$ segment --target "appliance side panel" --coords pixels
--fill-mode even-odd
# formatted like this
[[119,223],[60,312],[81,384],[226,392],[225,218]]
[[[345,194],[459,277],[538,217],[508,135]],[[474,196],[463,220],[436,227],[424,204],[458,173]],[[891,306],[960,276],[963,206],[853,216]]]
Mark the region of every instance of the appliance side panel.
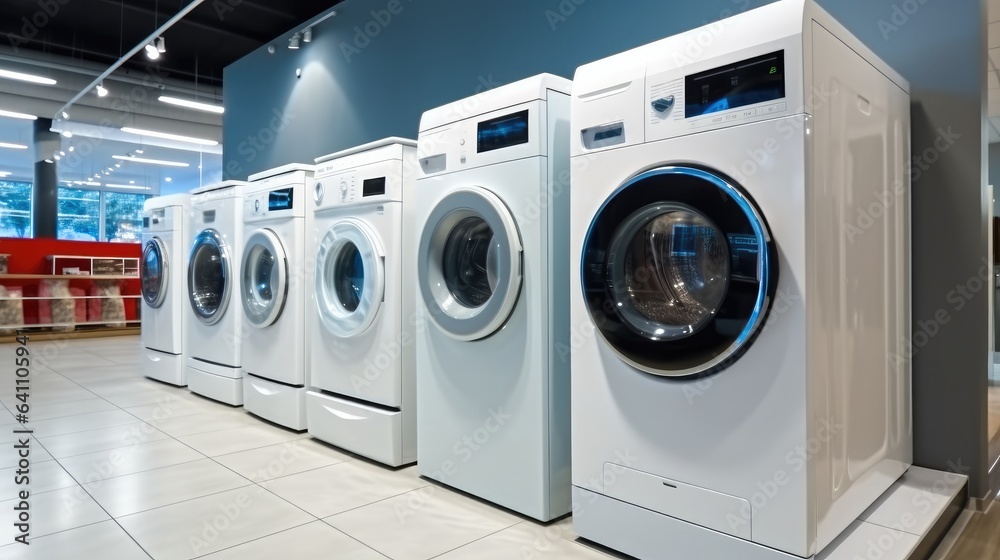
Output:
[[830,543],[901,475],[909,465],[900,451],[910,443],[901,431],[900,419],[907,415],[898,396],[909,389],[898,373],[906,359],[897,353],[897,341],[908,332],[897,323],[898,293],[904,286],[897,259],[903,240],[897,224],[897,206],[905,203],[897,188],[900,152],[893,115],[892,94],[900,89],[837,37],[818,24],[812,22],[814,90],[823,93],[813,104],[814,146],[810,214],[810,291],[813,297],[809,300],[811,397],[814,413],[810,419],[816,426],[817,454],[813,468],[816,479],[817,552]]

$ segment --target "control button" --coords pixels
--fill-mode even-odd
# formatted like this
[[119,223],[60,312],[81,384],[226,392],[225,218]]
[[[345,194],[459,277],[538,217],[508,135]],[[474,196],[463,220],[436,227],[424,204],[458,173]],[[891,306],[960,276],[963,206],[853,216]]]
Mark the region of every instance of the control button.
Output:
[[711,119],[711,124],[718,124],[724,122],[724,117],[720,116]]
[[465,141],[464,139],[460,139],[459,142],[460,145],[463,146],[464,146],[466,142]]
[[787,110],[787,104],[783,102],[784,103],[781,103],[777,104],[777,111],[782,112]]
[[666,97],[657,99],[651,102],[652,108],[658,113],[665,113],[669,111],[674,105],[675,101],[675,97],[672,95]]
[[737,120],[740,116],[735,113],[731,113],[733,114],[729,114],[725,115],[725,121],[732,121]]
[[314,199],[317,203],[321,202],[325,193],[325,186],[320,182],[316,182],[314,189]]
[[254,213],[258,213],[260,209],[260,200],[258,199],[257,198],[254,202]]
[[342,202],[347,200],[348,190],[348,186],[346,182],[342,182],[340,188],[341,198]]
[[757,115],[757,110],[755,109],[746,109],[748,110],[743,110],[740,114],[741,119],[742,118],[751,118]]

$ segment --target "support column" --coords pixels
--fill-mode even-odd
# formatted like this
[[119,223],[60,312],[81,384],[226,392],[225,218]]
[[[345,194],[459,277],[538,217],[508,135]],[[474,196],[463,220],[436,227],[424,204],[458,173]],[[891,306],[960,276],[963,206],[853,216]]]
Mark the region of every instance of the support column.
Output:
[[57,238],[57,215],[58,209],[57,186],[57,168],[52,156],[60,147],[60,134],[49,131],[53,122],[49,119],[39,118],[34,121],[34,142],[35,156],[31,214],[32,236],[36,238]]

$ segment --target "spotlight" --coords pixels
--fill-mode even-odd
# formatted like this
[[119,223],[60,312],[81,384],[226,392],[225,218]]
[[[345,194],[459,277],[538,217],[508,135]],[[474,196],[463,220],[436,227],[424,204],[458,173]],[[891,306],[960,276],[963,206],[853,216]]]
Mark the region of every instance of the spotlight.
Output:
[[170,177],[166,177],[165,180],[167,183],[171,183],[172,182],[172,178]]
[[73,137],[73,133],[70,131],[66,130],[61,132],[61,135],[66,138],[71,138]]
[[75,147],[74,146],[70,146],[68,149],[69,152],[73,152],[75,151]]
[[62,149],[59,153],[60,156],[64,156],[66,155],[65,151],[62,151]]
[[121,167],[121,163],[117,163],[113,166],[116,168],[120,168]]
[[304,29],[302,39],[304,43],[311,43],[312,41],[312,29],[311,27]]
[[296,50],[300,48],[300,41],[301,37],[300,33],[296,32],[290,39],[288,49]]
[[155,40],[156,46],[156,50],[161,54],[166,52],[165,45],[165,39],[162,35]]
[[153,42],[151,42],[145,46],[145,50],[146,54],[149,59],[154,60],[159,59],[160,53]]
[[109,93],[107,89],[103,86],[103,82],[96,86],[96,92],[99,97],[106,97]]
[[61,114],[62,119],[65,120],[69,119],[69,114],[65,111],[64,110]]

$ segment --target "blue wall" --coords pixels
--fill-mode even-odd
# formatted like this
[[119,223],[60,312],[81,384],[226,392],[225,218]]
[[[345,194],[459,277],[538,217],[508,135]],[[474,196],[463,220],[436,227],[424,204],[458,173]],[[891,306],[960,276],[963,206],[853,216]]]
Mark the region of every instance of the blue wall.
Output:
[[[295,52],[286,48],[289,35],[274,40],[275,54],[262,49],[233,64],[225,72],[224,166],[226,178],[236,178],[293,161],[308,162],[318,156],[391,135],[415,138],[423,110],[544,71],[571,78],[576,66],[769,2],[757,0],[630,0],[626,2],[607,0],[348,0],[336,7],[340,15],[316,27],[314,42]],[[978,274],[987,250],[983,114],[986,64],[985,5],[981,0],[820,0],[825,7],[912,83],[914,155],[931,148],[942,130],[959,135],[958,141],[919,174],[913,185],[914,329],[919,330],[944,308],[951,321],[938,327],[914,356],[915,453],[917,465],[971,474],[971,495],[981,498],[988,491],[986,433],[986,385],[992,361],[988,334],[990,310],[983,290],[957,310],[950,295]]]

